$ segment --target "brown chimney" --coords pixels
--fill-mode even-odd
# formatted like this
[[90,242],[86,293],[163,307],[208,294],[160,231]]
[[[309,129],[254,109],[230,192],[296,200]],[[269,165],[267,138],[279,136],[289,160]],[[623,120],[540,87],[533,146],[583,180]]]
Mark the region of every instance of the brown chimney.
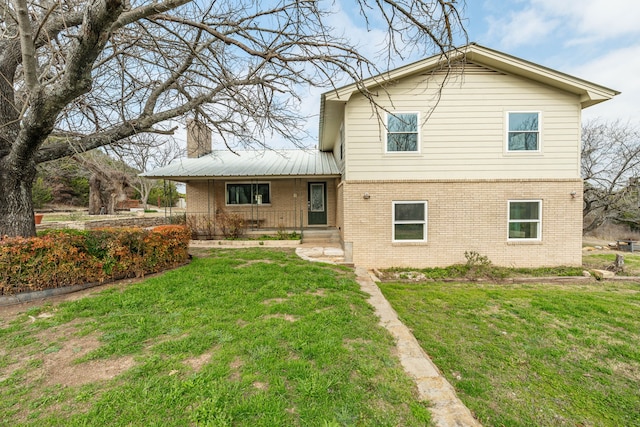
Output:
[[187,158],[198,158],[210,153],[212,150],[211,130],[203,123],[197,120],[192,119],[187,122]]

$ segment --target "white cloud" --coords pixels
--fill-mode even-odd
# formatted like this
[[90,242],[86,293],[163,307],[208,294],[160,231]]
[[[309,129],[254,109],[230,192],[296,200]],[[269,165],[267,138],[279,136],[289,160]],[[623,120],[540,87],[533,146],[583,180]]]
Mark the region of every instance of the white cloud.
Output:
[[638,100],[640,96],[640,80],[638,76],[640,69],[640,44],[611,51],[605,55],[576,66],[568,72],[588,80],[622,92],[613,99],[584,110],[583,115],[584,119],[597,118],[602,118],[607,120],[638,121],[640,117],[640,104]]
[[491,16],[487,18],[489,25],[489,37],[496,36],[500,41],[500,45],[507,48],[517,46],[531,44],[536,41],[547,36],[558,26],[559,22],[553,19],[548,19],[533,9],[526,9],[518,12],[511,12],[506,16],[498,18]]
[[488,36],[490,40],[494,40],[506,49],[521,46],[533,46],[552,41],[567,46],[572,46],[640,34],[640,27],[637,23],[637,19],[640,15],[640,2],[636,0],[529,0],[521,2],[500,1],[502,8],[498,9],[495,2],[485,4],[492,9],[486,19],[489,25]]
[[640,33],[640,28],[637,24],[637,20],[640,15],[640,2],[634,0],[532,0],[532,6],[548,17],[563,17],[565,25],[573,29],[579,37],[584,37],[592,39],[613,38],[628,34]]

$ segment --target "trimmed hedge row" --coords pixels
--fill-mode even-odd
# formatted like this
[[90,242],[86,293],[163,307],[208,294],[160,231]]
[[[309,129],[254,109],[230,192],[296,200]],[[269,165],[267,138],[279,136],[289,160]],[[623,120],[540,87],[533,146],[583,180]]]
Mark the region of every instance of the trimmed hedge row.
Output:
[[167,225],[148,230],[139,228],[119,228],[84,231],[70,230],[54,230],[44,232],[41,236],[33,238],[6,238],[0,241],[0,295],[6,295],[88,283],[101,282],[131,277],[140,277],[146,274],[157,272],[182,264],[188,260],[188,247],[191,233],[185,226]]

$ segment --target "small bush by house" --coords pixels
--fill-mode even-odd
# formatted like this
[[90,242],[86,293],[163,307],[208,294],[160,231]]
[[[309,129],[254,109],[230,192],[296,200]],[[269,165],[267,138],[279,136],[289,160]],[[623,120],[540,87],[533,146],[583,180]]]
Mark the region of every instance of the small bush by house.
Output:
[[184,226],[166,225],[149,230],[136,228],[101,229],[88,231],[66,230],[48,231],[36,238],[7,238],[0,240],[0,295],[5,295],[131,277],[138,277],[180,265],[188,259],[188,246],[191,232]]

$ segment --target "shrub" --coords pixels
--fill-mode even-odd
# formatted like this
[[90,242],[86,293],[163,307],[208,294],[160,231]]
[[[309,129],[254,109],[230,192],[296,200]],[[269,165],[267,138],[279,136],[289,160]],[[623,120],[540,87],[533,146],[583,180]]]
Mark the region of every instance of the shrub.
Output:
[[185,217],[185,223],[191,231],[192,237],[195,239],[199,237],[209,238],[213,238],[215,234],[215,221],[210,215],[196,214],[192,214]]
[[216,221],[221,231],[225,238],[230,238],[235,239],[244,235],[247,227],[247,223],[244,217],[237,213],[228,213],[221,209],[216,216]]
[[157,272],[184,263],[188,258],[188,248],[190,233],[186,227],[182,226],[167,225],[148,230],[136,228],[102,229],[89,231],[63,230],[50,231],[33,238],[7,238],[0,241],[0,289],[0,295],[10,294],[131,277],[140,277],[145,274]]

